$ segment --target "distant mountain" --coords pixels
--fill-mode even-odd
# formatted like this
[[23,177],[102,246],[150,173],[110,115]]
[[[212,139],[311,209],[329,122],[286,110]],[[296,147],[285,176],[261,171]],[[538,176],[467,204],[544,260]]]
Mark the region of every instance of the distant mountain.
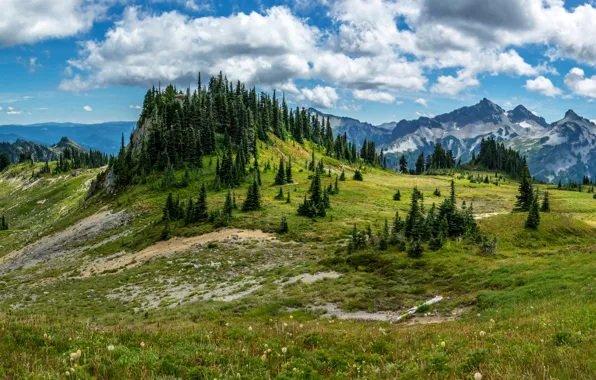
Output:
[[403,120],[375,126],[357,120],[322,114],[314,109],[309,112],[330,117],[331,122],[335,121],[334,133],[347,133],[350,140],[360,143],[366,138],[375,141],[378,147],[386,152],[390,163],[395,164],[402,154],[406,156],[411,165],[420,153],[429,154],[434,150],[434,144],[439,142],[447,149],[451,149],[456,157],[464,162],[469,160],[473,152],[478,151],[481,140],[492,138],[519,151],[527,157],[531,173],[539,179],[555,182],[561,179],[579,181],[585,174],[593,178],[596,174],[596,125],[591,121],[581,117],[571,110],[560,121],[550,124],[521,105],[508,112],[485,97],[477,104],[452,111],[432,118],[424,117],[414,120]]
[[8,153],[11,162],[18,162],[20,157],[21,153],[25,153],[32,159],[37,162],[50,161],[56,160],[59,154],[59,150],[43,145],[28,141],[18,138],[15,142],[11,143],[7,142],[0,142],[0,153]]
[[0,126],[0,141],[7,142],[16,142],[17,138],[45,145],[50,145],[55,143],[65,136],[75,141],[82,147],[87,150],[91,148],[102,152],[115,154],[119,151],[122,133],[127,140],[137,122],[110,122],[98,124],[54,123],[47,123],[27,125],[4,125]]

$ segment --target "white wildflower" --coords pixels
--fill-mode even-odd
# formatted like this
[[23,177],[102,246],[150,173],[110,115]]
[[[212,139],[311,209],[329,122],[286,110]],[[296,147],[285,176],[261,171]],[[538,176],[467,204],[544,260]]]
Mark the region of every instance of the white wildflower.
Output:
[[477,372],[474,375],[474,380],[482,380],[483,377],[481,373]]

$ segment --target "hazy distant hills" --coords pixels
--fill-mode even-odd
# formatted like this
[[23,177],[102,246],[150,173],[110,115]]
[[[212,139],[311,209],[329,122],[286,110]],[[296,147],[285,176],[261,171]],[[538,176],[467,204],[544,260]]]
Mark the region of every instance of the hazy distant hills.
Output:
[[126,144],[136,122],[131,121],[129,122],[109,122],[98,124],[54,123],[46,123],[27,125],[0,125],[0,142],[9,142],[14,143],[20,138],[24,140],[33,142],[49,146],[57,143],[62,137],[66,136],[87,150],[91,148],[103,152],[116,154],[120,147],[120,140],[123,133],[124,133]]

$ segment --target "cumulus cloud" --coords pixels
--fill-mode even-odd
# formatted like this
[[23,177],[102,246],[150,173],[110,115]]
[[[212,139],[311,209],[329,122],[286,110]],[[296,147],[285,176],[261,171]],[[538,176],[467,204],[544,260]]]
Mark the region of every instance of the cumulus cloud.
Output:
[[4,110],[3,109],[0,105],[0,111]]
[[7,109],[7,110],[6,114],[11,115],[20,115],[24,112],[22,110],[18,110],[10,106]]
[[596,76],[589,77],[585,77],[585,74],[583,70],[579,68],[572,68],[569,73],[565,76],[564,81],[565,85],[574,93],[578,95],[592,98],[596,98]]
[[328,109],[335,108],[335,103],[339,100],[339,96],[334,88],[326,86],[318,85],[312,89],[306,88],[301,89],[300,95],[298,97],[299,100],[307,101],[314,106]]
[[132,109],[141,109],[142,107],[138,105],[129,105],[129,107],[127,108]]
[[428,107],[427,101],[426,100],[422,98],[419,98],[415,100],[415,103],[419,105],[421,105],[425,107]]
[[550,97],[554,97],[562,94],[562,91],[558,88],[554,86],[550,79],[543,76],[540,76],[535,79],[531,79],[526,81],[525,88],[529,91],[539,93]]
[[368,90],[356,90],[352,92],[353,97],[358,100],[365,100],[374,102],[387,103],[391,103],[395,101],[395,96],[387,92]]
[[87,112],[92,112],[93,110],[93,108],[87,105],[83,107],[83,110]]
[[103,16],[109,7],[112,0],[71,0],[49,1],[27,0],[3,0],[0,15],[0,46],[11,46],[24,43],[29,44],[52,38],[62,38],[72,36],[90,29],[94,21]]

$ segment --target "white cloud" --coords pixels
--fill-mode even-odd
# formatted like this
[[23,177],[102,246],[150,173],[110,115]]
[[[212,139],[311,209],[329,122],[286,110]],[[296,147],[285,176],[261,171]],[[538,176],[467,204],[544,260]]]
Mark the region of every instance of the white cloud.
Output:
[[0,105],[0,111],[4,110],[3,109]]
[[585,77],[585,74],[583,70],[579,68],[572,68],[566,76],[565,75],[564,81],[565,85],[574,93],[578,95],[592,98],[596,98],[596,76],[589,77]]
[[71,66],[67,66],[64,70],[64,75],[67,77],[72,77],[73,75],[73,70]]
[[399,100],[395,102],[398,106],[403,104],[404,102],[400,100]]
[[18,110],[10,106],[7,109],[7,110],[6,114],[11,115],[20,115],[24,112],[22,110]]
[[87,112],[92,112],[93,110],[93,108],[87,105],[83,107],[83,110]]
[[365,100],[374,102],[387,103],[391,103],[395,101],[395,97],[391,94],[386,92],[369,90],[356,90],[352,92],[353,97],[358,100]]
[[129,107],[127,108],[132,109],[141,109],[142,107],[138,105],[129,105]]
[[449,76],[439,76],[436,83],[431,87],[431,92],[434,93],[446,95],[455,95],[459,93],[466,88],[471,87],[477,87],[480,83],[476,76],[469,72],[461,69],[458,73],[457,77]]
[[340,99],[335,89],[331,87],[318,85],[311,89],[307,88],[303,88],[298,96],[298,100],[308,101],[312,106],[319,107],[328,109],[335,108],[336,102]]
[[32,44],[50,38],[61,38],[73,36],[79,33],[89,30],[95,20],[103,16],[109,7],[111,0],[70,0],[50,1],[28,0],[3,0],[0,15],[0,46],[13,46],[19,44]]
[[426,100],[422,98],[419,98],[415,100],[415,103],[419,105],[421,105],[425,107],[428,107],[427,101]]
[[47,107],[38,107],[40,108],[35,108],[35,110],[39,110],[42,111],[50,109]]
[[529,91],[539,93],[550,97],[554,97],[562,94],[562,91],[558,88],[554,86],[550,79],[543,76],[540,76],[535,79],[531,80],[527,80],[524,87]]

